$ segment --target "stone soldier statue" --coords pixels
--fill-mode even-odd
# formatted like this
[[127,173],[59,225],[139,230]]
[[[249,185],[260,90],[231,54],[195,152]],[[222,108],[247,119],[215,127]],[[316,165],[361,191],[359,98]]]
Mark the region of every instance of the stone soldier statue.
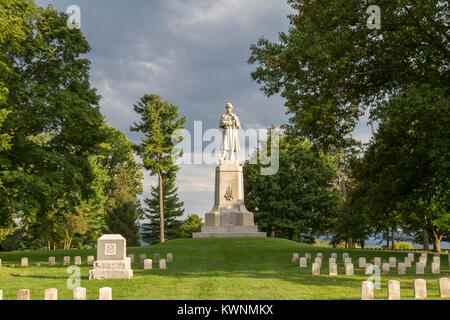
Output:
[[226,158],[228,152],[230,156],[229,160],[236,161],[236,156],[240,148],[238,137],[238,131],[241,127],[239,119],[233,112],[233,107],[231,103],[226,103],[226,113],[221,116],[219,127],[223,129],[222,156],[221,161],[223,162]]

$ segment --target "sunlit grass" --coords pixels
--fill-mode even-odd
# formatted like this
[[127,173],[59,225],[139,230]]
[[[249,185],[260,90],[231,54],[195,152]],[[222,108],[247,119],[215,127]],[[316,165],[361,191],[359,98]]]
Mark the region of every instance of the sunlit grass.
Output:
[[[98,299],[98,290],[102,287],[112,287],[113,299],[151,300],[196,299],[263,299],[291,300],[314,299],[360,299],[361,282],[367,279],[362,268],[358,268],[357,258],[361,256],[366,257],[368,262],[377,256],[387,261],[390,256],[395,256],[398,262],[403,260],[407,252],[354,249],[338,249],[310,246],[282,239],[269,238],[265,239],[195,239],[175,240],[152,246],[128,248],[127,253],[135,253],[135,261],[132,266],[134,271],[134,278],[130,280],[88,280],[88,272],[92,267],[86,264],[87,255],[96,255],[96,249],[81,250],[31,251],[0,253],[3,265],[0,269],[0,288],[3,292],[3,300],[14,300],[17,290],[30,289],[32,300],[44,299],[44,288],[58,288],[58,299],[72,299],[72,292],[66,285],[69,275],[62,264],[64,255],[71,256],[72,264],[76,255],[82,256],[83,264],[81,268],[81,286],[87,288],[87,299]],[[415,275],[415,267],[407,268],[407,275],[397,275],[397,269],[392,267],[390,275],[381,275],[381,290],[375,290],[375,299],[387,299],[387,280],[399,280],[401,284],[401,299],[413,299],[412,283],[414,278],[427,278],[428,299],[439,299],[438,279],[442,277],[450,277],[447,254],[441,255],[441,275],[431,275],[431,261],[433,255],[429,253],[425,275]],[[299,268],[298,263],[291,263],[291,257],[293,252],[297,252],[302,256],[308,251],[314,257],[317,252],[323,252],[324,258],[320,276],[311,276],[311,262],[307,268]],[[170,252],[174,254],[174,261],[167,264],[167,270],[159,270],[155,263],[152,270],[143,270],[143,263],[139,263],[139,254],[146,253],[150,259],[157,252],[163,257]],[[342,256],[343,252],[348,252],[354,264],[355,276],[345,276]],[[333,251],[338,253],[338,276],[328,276],[328,259]],[[56,256],[57,267],[48,267],[48,256]],[[29,267],[20,267],[21,257],[29,257]],[[416,263],[420,253],[415,253]],[[41,267],[36,267],[35,263],[41,263]],[[15,264],[15,268],[10,268],[9,264]]]

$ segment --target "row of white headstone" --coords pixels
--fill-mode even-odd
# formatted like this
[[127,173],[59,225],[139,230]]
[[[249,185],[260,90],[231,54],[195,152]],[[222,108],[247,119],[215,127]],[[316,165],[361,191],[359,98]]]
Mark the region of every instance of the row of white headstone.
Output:
[[[86,300],[86,288],[82,287],[78,287],[73,289],[73,300]],[[108,287],[104,287],[99,289],[99,300],[112,300],[112,288]],[[44,290],[44,300],[58,300],[58,293],[56,288],[50,288]],[[16,292],[16,300],[30,300],[30,289],[21,289]],[[3,292],[4,291],[0,290],[0,300],[3,300]]]
[[[71,257],[66,255],[63,259],[63,266],[69,266],[71,262]],[[24,257],[25,258],[21,258],[21,267],[29,267],[29,262],[28,258]],[[81,256],[74,256],[74,265],[82,265],[82,260]],[[48,266],[56,266],[56,260],[53,256],[48,258]],[[87,256],[87,265],[93,265],[95,258],[94,256]],[[160,255],[156,252],[153,256],[153,260],[157,263],[165,259],[160,259]],[[168,262],[173,262],[173,253],[167,253],[165,261]],[[143,260],[146,260],[146,254],[140,254],[140,262],[145,264]],[[129,254],[128,257],[130,257],[132,262],[134,262],[134,254]],[[0,267],[2,267],[2,261],[0,258]],[[40,267],[40,262],[35,265]],[[13,263],[10,267],[16,267]]]
[[[419,258],[419,262],[425,265],[428,259],[428,253],[421,253]],[[440,263],[441,255],[436,252],[433,256],[433,263]],[[396,267],[396,257],[389,257],[389,263],[392,267]],[[296,262],[300,259],[299,253],[293,253],[292,258],[292,262]],[[412,263],[415,258],[413,253],[408,253],[404,260],[409,259]],[[374,263],[381,265],[381,257],[374,257]],[[349,253],[343,253],[343,262],[347,259],[351,259]],[[309,261],[311,260],[311,253],[305,253],[304,257]],[[331,253],[331,257],[337,261],[337,257],[338,257],[337,253]],[[323,253],[320,252],[316,254],[316,258],[323,258]],[[448,256],[449,264],[450,262],[450,253]]]
[[[24,257],[25,258],[21,258],[21,267],[27,267],[29,266],[29,262],[28,258]],[[48,265],[51,266],[55,266],[56,264],[56,258],[52,256],[48,258]],[[82,265],[82,260],[81,256],[75,256],[74,260],[74,264],[77,265]],[[63,259],[63,265],[70,265],[71,257],[66,255]],[[87,259],[87,264],[89,265],[93,265],[94,261],[94,256],[88,256]],[[0,267],[2,267],[2,261],[0,258]],[[36,262],[36,266],[41,266],[41,264]],[[13,267],[16,265],[12,264],[9,266]]]
[[[400,282],[396,280],[388,280],[387,291],[388,300],[401,300],[400,287]],[[414,279],[413,284],[414,298],[422,299],[427,297],[426,279]],[[374,300],[374,283],[371,281],[363,281],[361,287],[361,300]],[[442,298],[450,298],[450,278],[441,278],[438,280],[439,292],[439,296]]]
[[[140,254],[140,263],[144,263],[145,260],[151,260],[157,263],[159,262],[161,258],[159,253],[154,253],[153,255],[153,259],[147,259],[147,255],[145,254]],[[166,262],[173,262],[173,254],[171,253],[167,253],[165,258]],[[134,262],[134,255],[132,254],[130,254],[127,256],[131,258],[131,262]]]
[[[389,273],[391,267],[393,268],[397,267],[398,274],[406,274],[406,268],[411,266],[411,262],[414,261],[414,253],[409,253],[404,262],[397,263],[396,257],[390,257],[388,262],[382,262],[381,257],[375,257],[373,260],[373,264],[366,262],[366,257],[359,257],[358,262],[359,268],[365,268],[365,274],[368,275],[373,274],[375,266],[381,267],[381,273],[385,275]],[[306,252],[304,257],[299,257],[299,253],[293,253],[292,259],[293,263],[299,261],[300,268],[306,268],[311,258],[311,254]],[[320,269],[322,266],[323,253],[317,253],[312,266],[312,275],[320,275]],[[343,257],[346,275],[354,275],[354,269],[351,258],[349,257],[348,253],[344,253]],[[329,259],[329,275],[337,275],[337,253],[332,253]],[[426,264],[426,253],[424,253],[420,256],[418,264],[416,262],[416,274],[423,274]],[[434,255],[431,266],[433,274],[440,274],[440,256]]]

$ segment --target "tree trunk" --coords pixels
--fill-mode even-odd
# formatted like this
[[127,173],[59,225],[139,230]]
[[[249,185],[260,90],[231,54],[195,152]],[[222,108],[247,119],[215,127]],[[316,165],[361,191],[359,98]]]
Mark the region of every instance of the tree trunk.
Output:
[[394,234],[395,229],[393,228],[392,227],[391,234],[391,241],[392,249],[395,249],[395,245]]
[[387,229],[386,232],[386,239],[387,243],[386,241],[387,249],[389,249],[389,243],[390,245],[389,236],[389,229]]
[[434,231],[436,230],[432,230],[432,235],[433,249],[434,252],[440,252],[440,243],[442,239],[442,235],[440,236]]
[[423,229],[423,250],[425,251],[429,251],[429,236],[427,230]]
[[353,239],[351,238],[349,238],[348,241],[348,248],[353,248],[354,247],[353,243]]
[[161,171],[158,172],[159,182],[159,199],[160,219],[160,241],[161,243],[165,242],[164,227],[164,213],[163,194],[163,184]]

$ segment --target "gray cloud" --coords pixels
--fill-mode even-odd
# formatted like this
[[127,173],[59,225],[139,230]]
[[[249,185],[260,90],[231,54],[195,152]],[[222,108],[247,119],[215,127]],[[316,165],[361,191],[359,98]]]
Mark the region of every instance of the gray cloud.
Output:
[[[65,12],[68,6],[74,4],[81,7],[81,27],[92,48],[89,58],[92,63],[91,76],[93,85],[102,96],[101,109],[109,124],[125,132],[132,141],[139,142],[139,135],[129,132],[129,126],[138,119],[132,107],[145,93],[157,93],[167,100],[179,106],[180,114],[187,117],[186,128],[191,131],[195,120],[202,120],[204,130],[217,127],[218,118],[224,111],[225,103],[232,102],[244,128],[278,126],[287,122],[283,100],[279,97],[266,98],[249,76],[253,68],[247,64],[250,53],[249,46],[262,36],[274,41],[280,31],[288,31],[288,22],[285,16],[291,11],[285,1],[275,0],[159,0],[152,1],[86,0],[36,0],[37,5],[45,6],[51,2],[56,9]],[[211,209],[213,200],[214,166],[197,165],[193,166],[182,166],[177,178],[180,199],[185,203],[186,213],[198,213],[202,215]],[[146,173],[144,197],[148,196],[151,185],[155,185],[157,181]],[[363,125],[355,135],[367,136]]]

